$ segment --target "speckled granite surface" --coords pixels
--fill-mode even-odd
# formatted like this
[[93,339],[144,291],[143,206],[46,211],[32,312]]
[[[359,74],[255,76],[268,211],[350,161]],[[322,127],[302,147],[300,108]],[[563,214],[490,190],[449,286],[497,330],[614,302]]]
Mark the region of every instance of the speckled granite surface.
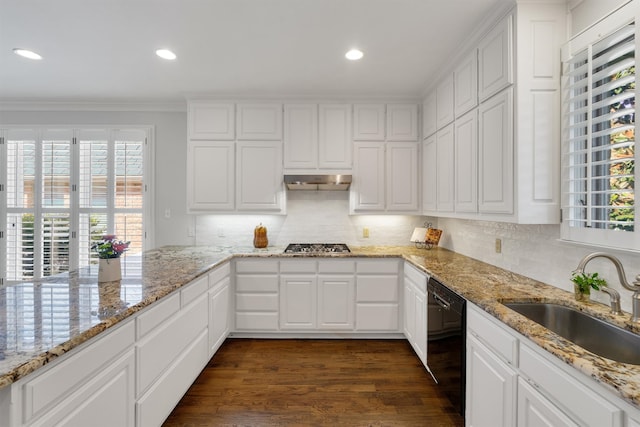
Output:
[[[24,283],[0,289],[0,316],[0,388],[9,385],[196,278],[215,266],[235,257],[306,257],[310,255],[282,255],[283,248],[273,247],[262,249],[243,247],[187,247],[169,246],[146,252],[140,259],[133,258],[123,266],[123,281],[97,285],[97,270],[85,269],[36,283]],[[608,313],[608,307],[599,303],[577,304],[568,292],[440,248],[432,250],[418,249],[410,246],[396,247],[352,247],[352,253],[347,255],[311,255],[337,257],[401,257],[445,283],[453,290],[530,339],[555,356],[598,381],[635,406],[640,408],[640,366],[618,363],[592,354],[505,307],[502,303],[516,300],[555,302],[574,307],[638,333],[640,329],[628,322],[630,315],[615,316]]]

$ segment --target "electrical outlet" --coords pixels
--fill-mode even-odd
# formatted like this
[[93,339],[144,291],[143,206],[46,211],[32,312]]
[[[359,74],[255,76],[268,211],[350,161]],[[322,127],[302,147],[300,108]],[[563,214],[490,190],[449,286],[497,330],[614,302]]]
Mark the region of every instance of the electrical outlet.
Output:
[[217,232],[218,237],[225,237],[225,231],[223,227],[218,227]]
[[167,209],[165,209],[164,217],[167,219],[170,219],[171,217],[171,211],[168,207]]
[[502,243],[501,239],[497,238],[495,240],[495,252],[499,254],[500,253],[502,252]]
[[189,226],[188,229],[188,237],[194,237],[195,235],[195,227],[193,226]]
[[368,227],[364,227],[363,230],[363,238],[369,238],[369,229]]

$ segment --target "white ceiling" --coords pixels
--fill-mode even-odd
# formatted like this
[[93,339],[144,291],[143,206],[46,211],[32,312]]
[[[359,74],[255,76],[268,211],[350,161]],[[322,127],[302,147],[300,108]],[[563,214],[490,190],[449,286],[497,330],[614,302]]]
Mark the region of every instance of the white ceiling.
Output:
[[[246,96],[383,97],[415,97],[420,95],[460,46],[493,10],[514,0],[0,0],[0,101],[86,100],[182,100],[189,96]],[[43,55],[42,61],[27,60],[12,53],[14,47],[31,49]],[[171,48],[179,57],[176,61],[168,62],[157,57],[154,52],[159,47]],[[356,62],[346,61],[343,53],[356,46],[365,52],[364,58]]]

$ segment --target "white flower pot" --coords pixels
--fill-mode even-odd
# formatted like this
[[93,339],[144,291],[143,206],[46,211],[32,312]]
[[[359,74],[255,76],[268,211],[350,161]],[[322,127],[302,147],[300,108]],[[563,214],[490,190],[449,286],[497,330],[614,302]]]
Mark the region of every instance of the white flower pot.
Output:
[[107,259],[99,259],[98,282],[108,282],[121,280],[121,265],[120,258],[109,258]]

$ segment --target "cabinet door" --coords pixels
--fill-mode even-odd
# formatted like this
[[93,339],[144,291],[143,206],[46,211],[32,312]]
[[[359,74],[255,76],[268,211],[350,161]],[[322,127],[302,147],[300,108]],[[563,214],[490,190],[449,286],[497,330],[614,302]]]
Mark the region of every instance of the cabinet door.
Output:
[[415,306],[413,302],[415,298],[415,289],[405,278],[404,291],[404,334],[408,341],[412,344],[415,334]]
[[418,107],[414,104],[389,104],[387,107],[387,138],[386,136],[387,141],[418,141],[418,127],[417,123],[418,119]]
[[280,212],[284,210],[283,200],[284,196],[282,172],[281,147],[281,142],[237,142],[237,177],[236,189],[237,209],[245,211],[267,211]]
[[516,373],[472,336],[467,336],[466,373],[466,422],[468,426],[479,426],[508,427],[516,425],[516,397],[517,377]]
[[188,210],[193,211],[222,211],[234,209],[234,178],[235,174],[234,149],[234,142],[194,141],[188,141],[187,190]]
[[436,212],[437,208],[437,181],[438,177],[437,164],[437,152],[436,135],[432,135],[423,142],[422,149],[422,208],[423,214]]
[[477,111],[475,110],[456,120],[455,125],[455,206],[455,212],[477,212],[477,153],[478,149],[477,144],[477,134],[478,130],[477,121]]
[[318,329],[345,330],[354,330],[355,295],[355,282],[354,277],[329,276],[319,275],[318,280]]
[[416,289],[414,295],[413,303],[414,305],[415,326],[414,330],[413,343],[416,353],[426,367],[427,361],[427,305],[426,294]]
[[222,344],[226,338],[229,331],[230,282],[230,277],[226,277],[217,284],[212,289],[209,294],[210,298],[209,303],[209,353],[211,357]]
[[358,141],[381,141],[385,140],[385,104],[355,104],[353,107],[354,113],[353,124],[354,122],[353,136],[353,140]]
[[282,104],[238,104],[237,109],[237,140],[282,140]]
[[135,378],[134,373],[134,350],[132,349],[94,376],[88,379],[77,392],[58,404],[44,416],[29,424],[31,426],[103,426],[107,427],[116,426],[135,426],[134,385]]
[[418,145],[414,143],[393,142],[386,145],[386,161],[387,201],[386,205],[388,211],[396,211],[413,212],[418,210]]
[[578,426],[553,404],[543,396],[523,379],[519,377],[518,382],[518,406],[517,410],[518,416],[518,426],[525,427],[574,427]]
[[287,275],[280,277],[280,328],[283,330],[307,330],[316,329],[317,285],[317,281],[316,276],[303,275],[301,276],[291,276]]
[[376,211],[384,211],[385,207],[385,142],[356,142],[354,149],[355,154],[354,171],[354,175],[351,193],[352,205],[354,211],[361,211],[365,210]]
[[477,83],[478,79],[477,72],[477,49],[474,49],[472,53],[467,56],[454,71],[454,80],[455,98],[454,109],[456,118],[467,112],[477,106],[478,92]]
[[435,133],[438,129],[437,124],[437,109],[436,92],[434,91],[425,97],[423,104],[423,139],[429,137]]
[[455,185],[455,156],[454,125],[452,124],[438,132],[436,137],[437,143],[437,158],[436,162],[437,170],[437,212],[453,212],[454,208],[455,194],[454,195]]
[[512,89],[508,89],[495,96],[486,102],[480,105],[479,110],[478,152],[479,174],[479,185],[478,204],[480,213],[500,213],[509,214],[513,213],[514,170],[513,148],[514,144],[513,135],[513,100]]
[[437,105],[436,109],[437,119],[437,128],[440,129],[453,121],[454,117],[454,81],[452,73],[442,81],[438,86],[436,90],[436,97]]
[[188,108],[188,138],[191,140],[195,139],[204,140],[234,140],[235,136],[235,127],[234,104],[229,104],[215,103],[204,101],[190,101]]
[[318,160],[318,167],[322,169],[352,169],[352,163],[351,122],[351,105],[339,104],[321,104],[319,107],[319,137]]
[[313,169],[317,168],[318,162],[318,109],[316,104],[288,104],[284,106],[284,168]]
[[513,16],[509,15],[499,23],[481,40],[478,50],[478,81],[479,79],[478,95],[481,103],[490,97],[513,83]]

